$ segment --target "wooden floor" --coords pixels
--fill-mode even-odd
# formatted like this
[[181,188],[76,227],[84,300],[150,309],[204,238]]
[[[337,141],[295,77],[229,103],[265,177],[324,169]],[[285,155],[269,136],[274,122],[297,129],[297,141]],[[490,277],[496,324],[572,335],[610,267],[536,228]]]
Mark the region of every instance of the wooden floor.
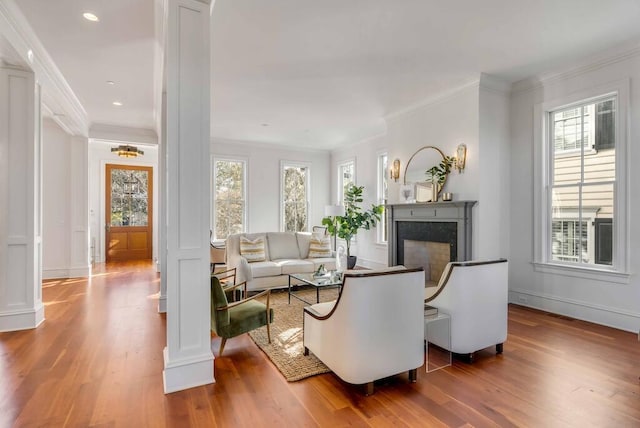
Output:
[[[598,427],[640,427],[640,344],[634,334],[515,306],[509,308],[509,336],[502,355],[496,356],[490,349],[480,353],[473,365],[455,360],[453,366],[428,374],[419,369],[417,384],[409,384],[405,376],[397,376],[376,387],[375,395],[364,397],[359,387],[343,383],[330,373],[289,384],[247,336],[228,340],[224,357],[215,359],[215,384],[164,396],[162,381],[162,351],[166,342],[164,316],[157,313],[158,277],[149,263],[101,266],[91,279],[48,281],[43,285],[46,321],[36,330],[0,334],[0,427],[92,427],[211,427],[394,426],[427,427],[447,426]],[[212,348],[217,351],[220,339],[213,337]]]

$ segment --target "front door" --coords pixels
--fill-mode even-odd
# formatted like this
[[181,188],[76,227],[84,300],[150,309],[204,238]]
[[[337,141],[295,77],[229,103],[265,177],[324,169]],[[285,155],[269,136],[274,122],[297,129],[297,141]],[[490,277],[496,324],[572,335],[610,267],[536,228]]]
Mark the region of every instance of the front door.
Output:
[[106,240],[106,262],[117,261],[147,259],[152,258],[152,168],[148,167],[106,164],[106,217]]

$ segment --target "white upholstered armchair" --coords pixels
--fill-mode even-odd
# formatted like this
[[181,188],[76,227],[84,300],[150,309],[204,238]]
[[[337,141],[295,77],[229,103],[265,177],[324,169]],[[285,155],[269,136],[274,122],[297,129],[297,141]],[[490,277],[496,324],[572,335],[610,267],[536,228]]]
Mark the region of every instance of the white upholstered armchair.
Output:
[[422,268],[395,270],[385,271],[350,271],[344,275],[343,284],[337,301],[317,304],[304,308],[304,338],[305,356],[310,350],[339,377],[349,383],[366,385],[366,395],[373,393],[373,381],[403,372],[408,370],[410,381],[415,382],[417,370],[424,362],[424,272]]
[[507,335],[508,294],[508,261],[503,259],[484,261],[450,262],[446,267],[436,288],[426,288],[425,302],[438,308],[439,312],[450,314],[450,348],[443,332],[430,332],[430,342],[458,354],[466,354],[471,362],[476,351],[492,346],[496,346],[496,352],[501,354]]

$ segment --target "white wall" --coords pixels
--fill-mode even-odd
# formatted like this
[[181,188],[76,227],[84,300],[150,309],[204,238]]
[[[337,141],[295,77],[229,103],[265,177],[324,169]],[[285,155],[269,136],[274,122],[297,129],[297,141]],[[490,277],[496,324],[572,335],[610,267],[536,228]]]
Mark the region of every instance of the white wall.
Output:
[[[567,72],[541,82],[534,80],[516,83],[511,104],[511,202],[510,301],[626,330],[637,332],[640,326],[640,281],[633,271],[640,265],[640,231],[637,220],[640,216],[640,199],[637,186],[639,175],[636,165],[640,162],[640,124],[638,113],[640,102],[640,57],[636,49],[635,53]],[[630,224],[628,231],[631,273],[630,282],[621,284],[601,279],[580,278],[563,274],[536,272],[533,267],[534,183],[534,142],[533,137],[536,124],[533,119],[534,105],[627,78],[631,80],[631,110],[628,115],[630,131],[628,158],[628,181],[631,185],[629,195],[618,195],[628,198],[628,205]]]
[[[434,146],[453,157],[460,142],[466,144],[468,151],[466,167],[463,173],[452,171],[445,185],[444,191],[453,193],[454,200],[473,200],[479,202],[474,206],[473,243],[473,258],[508,257],[508,206],[509,202],[508,181],[508,99],[506,86],[484,76],[479,81],[426,103],[419,107],[387,118],[387,131],[384,135],[332,153],[332,188],[335,194],[337,175],[336,165],[345,159],[356,158],[356,184],[365,186],[365,206],[375,202],[376,193],[377,153],[387,150],[389,163],[398,158],[401,162],[400,180],[389,182],[389,203],[396,203],[400,201],[399,193],[408,160],[416,151],[425,146]],[[359,258],[359,263],[373,267],[388,264],[387,248],[375,244],[375,231],[362,231],[357,235],[358,242],[354,252]]]
[[70,200],[71,158],[68,154],[71,152],[72,136],[63,131],[56,123],[49,119],[44,119],[42,125],[43,153],[43,236],[42,240],[43,256],[43,278],[65,277],[70,265]]
[[106,164],[132,165],[147,166],[153,167],[153,217],[152,254],[153,260],[157,260],[158,250],[158,173],[157,169],[158,157],[158,146],[137,145],[145,154],[136,158],[123,158],[110,151],[111,147],[117,146],[118,144],[95,140],[90,140],[89,147],[89,217],[91,242],[94,260],[99,263],[105,261],[105,232],[104,228],[106,223],[105,206],[105,183]]
[[280,231],[280,161],[309,162],[311,165],[311,187],[310,226],[320,225],[324,214],[324,206],[330,203],[329,180],[330,156],[329,151],[315,150],[294,149],[275,145],[215,139],[211,143],[211,150],[212,156],[233,157],[247,160],[247,232]]

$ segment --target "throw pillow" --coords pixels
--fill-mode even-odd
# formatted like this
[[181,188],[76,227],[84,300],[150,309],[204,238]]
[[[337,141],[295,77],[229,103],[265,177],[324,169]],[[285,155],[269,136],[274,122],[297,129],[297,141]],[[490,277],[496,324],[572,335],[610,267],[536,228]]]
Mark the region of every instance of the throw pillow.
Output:
[[265,253],[265,246],[264,237],[260,237],[253,240],[251,240],[243,236],[240,239],[240,254],[249,262],[254,262],[265,261],[266,258]]
[[309,253],[308,258],[313,258],[332,257],[331,242],[329,237],[319,237],[314,234],[310,241]]

